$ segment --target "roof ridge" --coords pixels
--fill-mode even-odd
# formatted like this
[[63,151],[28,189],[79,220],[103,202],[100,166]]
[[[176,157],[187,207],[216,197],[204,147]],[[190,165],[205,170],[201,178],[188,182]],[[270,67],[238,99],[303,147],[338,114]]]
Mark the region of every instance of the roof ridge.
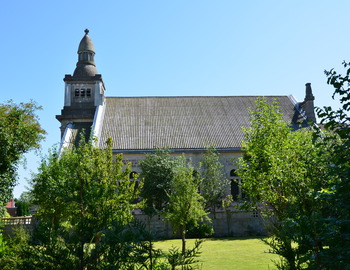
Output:
[[230,95],[227,95],[223,96],[108,96],[105,98],[226,98],[228,97],[233,98],[238,97],[236,98],[249,97],[288,97],[291,95],[236,95],[228,96]]

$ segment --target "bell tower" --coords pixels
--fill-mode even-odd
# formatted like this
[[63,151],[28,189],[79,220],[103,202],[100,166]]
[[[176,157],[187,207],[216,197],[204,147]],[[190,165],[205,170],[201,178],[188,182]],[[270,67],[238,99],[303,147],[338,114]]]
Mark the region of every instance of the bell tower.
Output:
[[65,75],[64,79],[65,85],[64,107],[63,108],[60,115],[56,115],[56,119],[61,122],[61,139],[68,125],[83,127],[89,133],[93,122],[96,110],[98,106],[103,105],[105,88],[101,74],[97,73],[96,67],[94,59],[95,53],[94,46],[91,39],[88,34],[90,30],[86,29],[85,34],[80,43],[78,49],[78,60],[73,75]]

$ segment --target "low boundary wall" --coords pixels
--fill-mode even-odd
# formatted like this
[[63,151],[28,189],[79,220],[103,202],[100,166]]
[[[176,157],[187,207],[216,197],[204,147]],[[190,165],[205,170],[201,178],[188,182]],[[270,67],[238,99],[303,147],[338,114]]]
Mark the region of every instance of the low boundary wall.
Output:
[[[242,236],[265,235],[267,234],[262,217],[256,212],[249,212],[234,210],[226,211],[222,209],[218,209],[215,214],[210,214],[211,224],[214,229],[214,237],[235,236]],[[166,221],[162,215],[157,215],[153,217],[149,220],[148,216],[139,211],[134,214],[135,218],[142,221],[149,226],[151,231],[160,238],[170,238],[177,237],[173,233],[173,229],[169,221]]]
[[[232,211],[234,210],[227,211],[220,209],[216,211],[216,215],[210,214],[211,224],[214,229],[214,237],[235,236],[266,235],[266,232],[263,220],[260,215],[256,212]],[[169,221],[166,221],[162,215],[155,215],[150,221],[148,216],[143,213],[139,209],[133,212],[135,218],[144,222],[157,237],[162,238],[173,238],[177,236],[173,234],[173,229]],[[24,217],[15,217],[3,218],[4,234],[12,236],[15,229],[21,226],[22,227],[29,232],[32,232],[37,224],[37,221],[34,216],[26,216]]]
[[4,227],[3,232],[4,234],[12,237],[15,229],[20,227],[24,228],[27,232],[32,232],[35,227],[37,223],[37,221],[34,216],[22,216],[20,217],[16,217],[2,218],[2,224]]

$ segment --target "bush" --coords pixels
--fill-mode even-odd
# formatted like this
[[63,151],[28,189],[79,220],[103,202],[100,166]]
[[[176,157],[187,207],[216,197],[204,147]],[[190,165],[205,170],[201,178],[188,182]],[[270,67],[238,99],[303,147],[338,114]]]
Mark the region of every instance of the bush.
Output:
[[[7,241],[4,240],[2,233],[0,236],[0,269],[6,270],[23,269],[27,269],[22,265],[25,261],[26,251],[28,250],[29,244],[28,246],[30,236],[23,227],[18,227],[14,232],[14,236]],[[30,254],[27,255],[30,256]]]
[[212,225],[211,224],[203,223],[199,223],[196,227],[193,223],[189,223],[188,226],[187,236],[190,238],[206,238],[210,237],[214,234],[214,230]]

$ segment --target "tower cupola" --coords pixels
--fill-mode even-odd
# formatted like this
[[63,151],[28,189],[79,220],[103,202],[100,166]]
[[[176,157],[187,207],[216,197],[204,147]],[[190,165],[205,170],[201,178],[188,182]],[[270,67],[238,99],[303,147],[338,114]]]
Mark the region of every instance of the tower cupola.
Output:
[[83,125],[86,130],[90,130],[90,127],[93,126],[95,119],[96,112],[102,108],[104,104],[104,98],[105,88],[101,74],[98,74],[96,68],[94,60],[95,50],[91,39],[88,34],[90,30],[86,29],[84,37],[81,40],[78,47],[78,60],[73,75],[66,74],[64,78],[65,86],[64,105],[60,115],[56,115],[56,117],[61,123],[61,133],[62,139],[67,126],[81,126]]
[[96,66],[94,61],[94,57],[95,53],[94,46],[92,41],[88,34],[90,30],[86,29],[85,31],[85,35],[84,36],[80,42],[78,49],[78,60],[75,71],[74,70],[73,76],[76,77],[84,77],[95,76],[97,73]]

